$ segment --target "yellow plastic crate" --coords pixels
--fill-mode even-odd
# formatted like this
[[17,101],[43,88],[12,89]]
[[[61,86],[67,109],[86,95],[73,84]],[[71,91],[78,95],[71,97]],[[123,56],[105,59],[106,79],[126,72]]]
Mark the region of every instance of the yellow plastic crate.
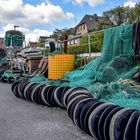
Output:
[[74,55],[70,54],[57,54],[53,55],[50,55],[48,58],[48,79],[56,80],[64,77],[65,73],[69,71],[72,71],[74,68]]

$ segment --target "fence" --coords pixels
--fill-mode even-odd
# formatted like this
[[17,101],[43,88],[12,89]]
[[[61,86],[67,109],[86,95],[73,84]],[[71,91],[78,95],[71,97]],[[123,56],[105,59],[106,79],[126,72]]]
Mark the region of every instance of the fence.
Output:
[[[69,45],[70,47],[68,47],[68,50],[72,48],[71,47],[75,47],[75,51],[76,49],[78,52],[78,48],[79,50],[82,49],[84,47],[85,50],[86,47],[87,51],[84,52],[84,50],[83,51],[79,51],[79,54],[81,54],[82,56],[81,52],[85,53],[82,55],[84,55],[88,54],[88,56],[94,55],[92,54],[95,53],[94,48],[94,47],[98,46],[96,47],[101,47],[102,45],[103,38],[103,34],[104,30],[99,30],[101,31],[96,31],[92,32],[82,35],[78,35],[63,41],[59,42],[61,46],[66,47],[63,45],[67,42],[68,45],[68,42],[74,41],[79,39],[80,40],[79,49],[77,45],[76,47],[76,44],[75,44],[71,46]],[[99,35],[98,33],[102,33],[102,35],[98,37],[98,35],[96,38],[97,33]],[[98,56],[100,53],[97,53]],[[99,44],[101,45],[98,45]]]

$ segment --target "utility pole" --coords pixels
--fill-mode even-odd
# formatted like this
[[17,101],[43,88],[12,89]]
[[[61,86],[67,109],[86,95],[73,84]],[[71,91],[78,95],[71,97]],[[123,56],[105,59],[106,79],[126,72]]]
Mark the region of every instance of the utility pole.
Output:
[[88,43],[89,55],[91,58],[91,51],[90,38],[90,34],[88,34]]

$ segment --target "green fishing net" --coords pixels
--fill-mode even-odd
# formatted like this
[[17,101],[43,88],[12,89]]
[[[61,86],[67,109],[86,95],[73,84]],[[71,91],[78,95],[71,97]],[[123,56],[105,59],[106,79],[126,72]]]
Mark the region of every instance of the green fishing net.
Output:
[[124,107],[130,107],[135,109],[140,110],[140,89],[131,87],[129,85],[120,83],[119,80],[122,79],[131,79],[138,70],[138,68],[134,60],[134,51],[132,47],[132,33],[133,25],[127,25],[123,26],[120,26],[107,29],[104,32],[104,39],[102,48],[102,52],[101,56],[91,62],[83,67],[80,68],[66,74],[64,79],[56,81],[52,81],[47,79],[45,81],[46,83],[54,85],[69,86],[73,87],[78,86],[83,87],[87,89],[91,92],[94,97],[102,101],[114,103]]
[[16,78],[17,76],[10,71],[8,70],[3,73],[5,74],[2,74],[2,77],[7,77],[7,78],[11,77]]
[[7,46],[11,46],[12,45],[14,47],[22,47],[23,45],[23,43],[25,39],[25,36],[21,33],[23,32],[13,30],[12,31],[8,31],[6,32],[5,41],[5,45]]

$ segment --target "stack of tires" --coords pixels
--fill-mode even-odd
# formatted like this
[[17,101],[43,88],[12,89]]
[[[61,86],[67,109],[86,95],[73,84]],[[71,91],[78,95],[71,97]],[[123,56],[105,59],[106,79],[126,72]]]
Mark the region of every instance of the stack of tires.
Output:
[[20,81],[16,81],[12,86],[12,90],[16,97],[22,98],[31,101],[35,103],[52,107],[56,106],[67,110],[69,116],[75,125],[79,127],[79,128],[95,138],[95,139],[100,140],[140,140],[140,112],[137,111],[129,108],[124,108],[114,104],[110,103],[101,102],[101,101],[94,99],[90,92],[85,89],[81,87],[64,87],[48,85],[44,84],[32,83],[27,80],[24,80]]
[[2,74],[0,76],[0,82],[6,83],[10,83],[11,84],[18,80],[19,79],[23,77],[21,77],[16,75],[11,72],[11,71],[8,70],[6,71]]
[[87,98],[85,97],[93,98],[90,93],[85,89],[81,87],[77,87],[73,88],[69,87],[65,87],[55,86],[43,84],[29,82],[28,79],[24,79],[26,80],[17,81],[13,83],[12,87],[12,91],[15,95],[16,97],[25,99],[31,101],[35,103],[52,107],[56,106],[62,108],[67,109],[67,106],[70,101],[74,98]]
[[15,82],[15,81],[19,79],[18,77],[14,77],[10,76],[11,77],[3,76],[0,78],[0,81],[3,83],[10,83],[11,84]]

